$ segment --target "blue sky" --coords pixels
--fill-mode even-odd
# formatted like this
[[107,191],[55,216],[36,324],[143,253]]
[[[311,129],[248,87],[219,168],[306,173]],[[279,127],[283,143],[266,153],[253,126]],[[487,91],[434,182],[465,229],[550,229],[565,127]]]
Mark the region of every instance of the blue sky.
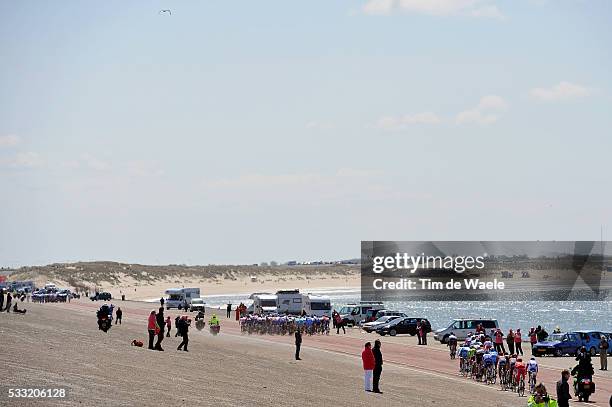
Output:
[[[360,240],[560,240],[599,239],[600,225],[610,238],[612,191],[609,187],[612,115],[611,2],[602,0],[404,0],[284,2],[213,2],[167,1],[89,2],[0,1],[0,208],[0,266],[98,259],[148,263],[242,263],[358,257]],[[171,8],[172,15],[158,13]]]

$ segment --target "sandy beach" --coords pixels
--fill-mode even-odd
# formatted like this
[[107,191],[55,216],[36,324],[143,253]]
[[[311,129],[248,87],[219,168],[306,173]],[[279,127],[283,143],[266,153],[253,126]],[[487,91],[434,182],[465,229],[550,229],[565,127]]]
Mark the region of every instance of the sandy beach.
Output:
[[[133,339],[146,340],[146,318],[153,306],[147,303],[126,301],[117,303],[124,311],[123,325],[115,326],[106,334],[98,330],[95,321],[95,311],[100,304],[86,300],[76,300],[68,304],[27,304],[27,315],[0,314],[0,341],[3,345],[6,373],[0,400],[0,405],[95,405],[138,406],[162,403],[171,405],[208,404],[231,406],[246,404],[264,406],[281,404],[297,406],[307,404],[345,406],[368,406],[378,402],[385,406],[426,405],[448,405],[453,399],[463,404],[484,403],[489,406],[514,406],[526,403],[526,398],[520,399],[515,394],[500,391],[498,386],[488,386],[459,377],[443,346],[436,344],[426,347],[417,347],[413,337],[384,338],[355,329],[345,335],[313,336],[304,338],[302,361],[293,360],[293,338],[278,336],[255,336],[241,335],[236,321],[222,318],[222,333],[215,338],[206,331],[190,330],[190,352],[176,352],[179,337],[166,338],[163,344],[165,353],[129,346]],[[382,383],[383,395],[368,394],[362,390],[363,382],[360,354],[364,340],[382,339],[385,359]],[[26,400],[8,399],[6,391],[9,387],[30,388],[66,388],[68,396],[64,399]],[[558,371],[572,363],[569,358],[546,358],[542,363],[542,378],[552,392]],[[603,395],[612,393],[612,377],[607,371],[605,377],[598,372],[596,379],[598,387],[592,406],[605,406]],[[177,312],[169,312],[172,319]]]

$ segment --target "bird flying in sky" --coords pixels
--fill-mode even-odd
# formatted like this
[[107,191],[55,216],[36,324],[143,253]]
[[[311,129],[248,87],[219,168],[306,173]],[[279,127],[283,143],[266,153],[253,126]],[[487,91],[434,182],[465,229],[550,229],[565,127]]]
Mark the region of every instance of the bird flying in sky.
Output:
[[159,11],[159,14],[165,13],[169,13],[171,15],[172,13],[170,9],[163,9]]

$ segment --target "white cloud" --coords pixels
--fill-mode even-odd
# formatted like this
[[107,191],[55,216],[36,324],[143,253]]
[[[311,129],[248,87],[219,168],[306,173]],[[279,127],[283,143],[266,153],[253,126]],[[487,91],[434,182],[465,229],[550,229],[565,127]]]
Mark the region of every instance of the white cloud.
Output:
[[495,95],[488,95],[481,98],[478,105],[474,108],[463,111],[457,114],[455,120],[457,124],[471,124],[486,125],[494,123],[499,119],[503,111],[507,110],[508,106],[507,102],[502,97]]
[[11,147],[15,146],[21,142],[20,137],[10,134],[12,135],[0,136],[0,148],[5,147]]
[[535,88],[530,91],[530,94],[534,99],[546,102],[566,101],[567,100],[585,97],[591,95],[593,90],[587,87],[580,85],[564,81],[560,82],[560,83],[549,88]]
[[423,113],[410,114],[402,116],[387,116],[380,119],[377,124],[378,127],[385,130],[396,130],[403,129],[411,125],[427,124],[429,125],[441,123],[441,119],[433,112],[421,112]]
[[408,13],[423,14],[435,16],[463,16],[501,19],[505,17],[492,0],[370,0],[365,3],[362,9],[364,13],[375,15],[388,15],[395,11],[400,11]]

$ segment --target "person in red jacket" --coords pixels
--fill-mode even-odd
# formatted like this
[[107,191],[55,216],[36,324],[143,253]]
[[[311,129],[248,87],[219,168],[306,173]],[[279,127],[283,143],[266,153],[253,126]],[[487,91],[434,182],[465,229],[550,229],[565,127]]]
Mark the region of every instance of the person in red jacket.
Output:
[[373,372],[375,365],[375,360],[374,355],[371,348],[371,343],[367,342],[363,351],[362,352],[362,359],[364,372],[364,376],[365,392],[372,392],[372,380]]
[[153,309],[149,315],[148,322],[149,346],[148,349],[154,350],[153,344],[153,341],[155,337],[157,328],[156,315],[155,311]]

